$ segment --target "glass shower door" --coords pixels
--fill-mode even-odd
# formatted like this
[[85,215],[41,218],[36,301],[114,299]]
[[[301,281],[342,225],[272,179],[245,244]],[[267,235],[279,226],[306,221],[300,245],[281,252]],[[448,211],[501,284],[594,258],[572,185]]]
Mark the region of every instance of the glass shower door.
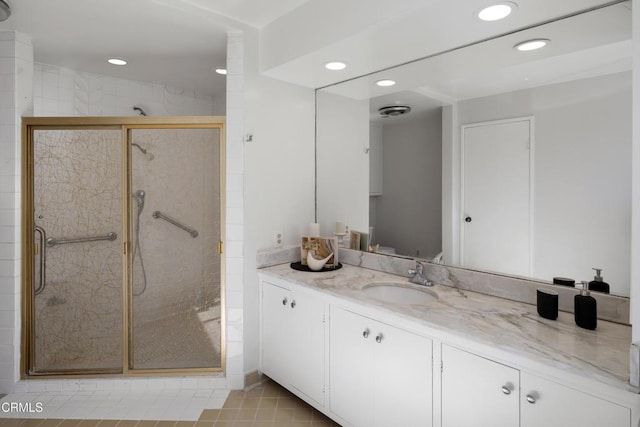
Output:
[[32,331],[33,351],[29,368],[30,373],[99,372],[121,372],[123,357],[123,330],[122,287],[123,273],[122,238],[123,210],[122,206],[123,178],[122,134],[120,129],[73,128],[69,129],[35,129],[33,135],[33,212],[35,240]]
[[129,369],[141,370],[166,369],[221,368],[221,267],[218,243],[221,239],[220,154],[221,150],[220,131],[214,128],[161,128],[139,129],[129,130],[131,157],[131,205],[130,218],[132,229],[130,259],[131,272],[129,342]]

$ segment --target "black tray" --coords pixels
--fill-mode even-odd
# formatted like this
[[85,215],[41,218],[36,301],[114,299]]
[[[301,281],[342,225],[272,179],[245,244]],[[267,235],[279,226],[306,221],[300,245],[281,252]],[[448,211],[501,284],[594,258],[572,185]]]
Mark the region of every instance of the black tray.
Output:
[[318,273],[321,272],[325,272],[334,271],[339,269],[342,268],[342,264],[340,263],[335,267],[324,267],[320,270],[316,271],[312,270],[306,265],[302,265],[302,263],[300,262],[294,262],[290,264],[290,267],[295,270],[301,271]]

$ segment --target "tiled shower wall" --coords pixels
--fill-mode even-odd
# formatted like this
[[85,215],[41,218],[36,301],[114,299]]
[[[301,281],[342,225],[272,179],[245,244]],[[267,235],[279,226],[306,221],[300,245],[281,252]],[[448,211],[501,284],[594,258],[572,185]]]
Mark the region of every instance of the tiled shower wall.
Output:
[[137,115],[132,106],[140,106],[150,115],[225,115],[224,96],[214,98],[211,96],[153,83],[120,79],[98,74],[81,72],[47,64],[35,63],[33,87],[35,116],[118,116]]
[[[42,391],[49,390],[145,390],[169,388],[207,388],[228,387],[236,390],[244,385],[243,311],[243,240],[244,208],[243,197],[244,155],[243,150],[244,116],[244,38],[242,32],[229,32],[227,52],[227,100],[223,96],[212,100],[213,109],[198,111],[185,110],[179,111],[172,110],[172,114],[225,115],[227,120],[226,241],[226,378],[141,378],[90,380],[35,380],[18,382],[20,357],[20,295],[20,183],[20,116],[67,115],[69,103],[60,98],[60,82],[55,76],[34,78],[33,48],[29,37],[12,32],[0,33],[0,92],[3,103],[0,107],[0,172],[3,177],[3,186],[0,190],[0,294],[4,296],[0,307],[0,392]],[[154,109],[152,99],[131,98],[131,94],[122,94],[129,98],[119,111],[111,112],[104,110],[104,114],[128,115],[134,113],[130,109],[133,102],[147,108],[150,115],[164,114]],[[33,111],[33,95],[38,95],[39,100],[38,108]],[[141,96],[154,96],[147,88],[137,94]],[[156,88],[156,99],[159,99],[160,88]],[[54,74],[56,67],[46,68]],[[70,90],[67,82],[65,92]]]
[[19,376],[20,350],[19,328],[20,322],[19,298],[20,288],[20,172],[20,117],[32,115],[33,46],[28,36],[13,32],[0,32],[0,393],[13,391],[15,383]]

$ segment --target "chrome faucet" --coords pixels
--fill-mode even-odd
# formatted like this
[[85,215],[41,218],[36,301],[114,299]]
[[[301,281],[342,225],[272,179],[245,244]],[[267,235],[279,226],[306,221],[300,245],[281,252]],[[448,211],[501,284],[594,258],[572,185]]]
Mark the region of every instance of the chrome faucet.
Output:
[[424,269],[423,265],[420,261],[416,261],[416,265],[415,269],[409,269],[407,274],[411,275],[409,282],[420,285],[425,286],[433,286],[433,283],[427,279],[424,275]]

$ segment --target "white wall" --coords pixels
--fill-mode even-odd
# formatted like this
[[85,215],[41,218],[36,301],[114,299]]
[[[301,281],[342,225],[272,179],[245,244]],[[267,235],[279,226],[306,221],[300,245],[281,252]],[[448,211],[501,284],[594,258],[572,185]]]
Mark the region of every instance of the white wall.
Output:
[[[640,110],[640,45],[637,41],[640,40],[640,8],[637,1],[634,1],[632,13],[633,17],[633,38],[636,42],[633,45],[633,109],[634,113],[633,118],[632,161],[632,199],[631,260],[631,313],[630,322],[635,326],[632,330],[632,343],[640,343],[640,312],[638,300],[640,296],[640,114],[636,113]],[[640,383],[640,379],[636,377],[630,381],[636,386]],[[638,373],[638,366],[633,367],[633,360],[631,372]]]
[[383,191],[376,201],[375,243],[395,248],[398,254],[428,258],[432,258],[442,250],[441,192],[442,186],[442,112],[440,108],[408,118],[402,118],[400,122],[394,123],[392,117],[383,124]]
[[604,280],[610,283],[613,293],[629,296],[631,197],[631,74],[626,72],[465,101],[458,103],[458,125],[493,120],[531,115],[535,116],[534,157],[533,277],[549,280],[555,276],[571,277],[577,280],[592,280],[593,274],[592,267],[604,268]]
[[[244,134],[253,134],[253,141],[244,143],[244,371],[248,374],[258,368],[259,356],[259,300],[256,255],[258,249],[273,246],[273,231],[283,231],[285,245],[300,245],[300,238],[314,219],[314,130],[315,126],[314,115],[315,106],[313,90],[296,86],[259,75],[257,34],[245,31],[244,38],[244,112]],[[229,104],[230,112],[236,106]]]
[[317,218],[321,228],[321,234],[331,236],[335,231],[335,221],[342,221],[352,230],[368,232],[369,222],[369,157],[365,149],[369,147],[369,100],[356,100],[319,91],[317,95],[317,170]]

